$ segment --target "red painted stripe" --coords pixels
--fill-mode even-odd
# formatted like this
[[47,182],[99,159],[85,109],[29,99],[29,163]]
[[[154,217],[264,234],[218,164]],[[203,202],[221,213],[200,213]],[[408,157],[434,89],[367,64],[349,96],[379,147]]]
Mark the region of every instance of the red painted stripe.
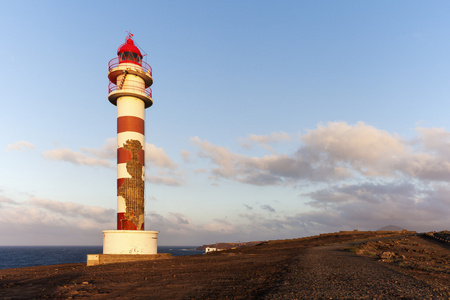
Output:
[[124,163],[128,162],[132,157],[131,152],[127,150],[122,147],[117,149],[117,164]]
[[122,224],[121,220],[124,219],[124,214],[126,213],[117,213],[117,230],[122,230]]
[[[117,164],[124,163],[125,163],[131,160],[132,157],[131,152],[122,147],[117,149]],[[138,155],[139,155],[139,161],[144,167],[145,165],[145,151],[141,149]]]
[[126,178],[118,178],[117,181],[117,189],[119,189],[122,185],[125,179]]
[[138,155],[139,155],[139,161],[143,167],[144,165],[145,167],[145,151],[141,149]]
[[145,121],[142,119],[138,117],[130,116],[123,116],[117,118],[117,133],[119,133],[129,131],[136,132],[140,133],[144,135],[145,133],[144,134],[145,128],[144,130]]
[[117,213],[117,230],[140,230],[144,230],[144,225],[143,223],[140,229],[138,229],[136,226],[131,220],[126,220],[125,217],[125,213]]

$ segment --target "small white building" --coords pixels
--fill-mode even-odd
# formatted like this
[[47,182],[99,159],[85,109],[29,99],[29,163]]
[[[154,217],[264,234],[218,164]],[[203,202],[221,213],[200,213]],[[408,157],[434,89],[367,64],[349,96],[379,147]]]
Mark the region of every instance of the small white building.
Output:
[[207,253],[215,251],[222,251],[226,249],[221,249],[210,247],[206,247],[205,249],[205,253]]

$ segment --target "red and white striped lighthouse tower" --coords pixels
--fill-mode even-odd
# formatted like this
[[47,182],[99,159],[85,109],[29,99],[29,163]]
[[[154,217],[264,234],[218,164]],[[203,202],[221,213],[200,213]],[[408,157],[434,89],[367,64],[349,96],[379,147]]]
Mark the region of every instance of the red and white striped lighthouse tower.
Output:
[[157,254],[157,231],[144,231],[144,224],[145,211],[144,202],[145,170],[145,109],[153,104],[151,86],[153,82],[151,67],[144,61],[141,52],[135,44],[132,38],[133,34],[128,34],[124,43],[118,49],[117,56],[109,62],[109,94],[108,98],[111,103],[117,106],[117,230],[104,230],[104,254]]

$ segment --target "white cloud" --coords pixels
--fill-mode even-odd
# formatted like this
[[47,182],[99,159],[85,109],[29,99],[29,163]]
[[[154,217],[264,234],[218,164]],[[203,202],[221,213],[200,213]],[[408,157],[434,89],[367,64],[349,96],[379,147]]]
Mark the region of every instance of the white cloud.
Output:
[[25,141],[18,141],[18,142],[11,144],[10,143],[7,147],[7,151],[17,151],[28,150],[26,149],[31,150],[35,149],[35,147],[32,143]]
[[188,151],[184,150],[180,150],[180,154],[182,157],[184,162],[189,162],[191,159],[191,153]]
[[[256,185],[278,185],[307,186],[309,192],[301,193],[301,199],[310,199],[309,205],[312,211],[300,213],[290,216],[283,216],[278,219],[266,219],[257,213],[249,214],[240,214],[241,218],[250,220],[254,228],[265,228],[280,234],[290,232],[296,226],[299,231],[317,233],[336,230],[350,230],[354,228],[374,230],[388,224],[394,223],[415,230],[428,230],[449,227],[450,199],[447,195],[450,190],[450,153],[448,149],[450,145],[450,133],[441,128],[417,128],[417,137],[407,140],[388,132],[360,122],[354,125],[350,125],[344,122],[332,122],[308,131],[300,137],[302,142],[295,153],[280,153],[253,157],[233,152],[226,148],[212,144],[197,137],[190,139],[199,149],[197,156],[208,161],[210,165],[209,173],[214,181],[225,179]],[[270,140],[255,136],[254,141],[266,142]],[[269,207],[260,207],[271,212]]]
[[99,149],[93,148],[81,148],[82,152],[91,154],[99,158],[111,160],[116,159],[117,155],[117,138],[113,137],[115,138],[108,138],[105,142]]
[[187,225],[191,224],[191,222],[187,217],[180,213],[172,212],[168,214],[176,219],[176,224],[180,224]]
[[274,132],[268,135],[258,135],[252,134],[247,137],[248,138],[240,139],[240,143],[242,147],[249,149],[251,148],[253,144],[256,144],[266,149],[272,153],[276,152],[274,150],[269,144],[273,144],[275,143],[282,142],[291,141],[292,139],[290,135],[284,132]]
[[52,160],[60,161],[64,161],[72,163],[76,165],[98,166],[107,167],[114,167],[110,160],[88,156],[82,153],[73,151],[67,148],[62,148],[60,149],[48,150],[42,154],[44,158]]
[[[56,149],[47,151],[42,154],[44,158],[52,160],[69,162],[76,165],[93,166],[98,166],[111,168],[115,168],[116,164],[117,151],[116,138],[108,138],[100,148],[81,148],[79,152],[64,148]],[[145,156],[147,168],[146,181],[156,184],[174,186],[178,186],[184,184],[183,172],[178,170],[178,166],[166,153],[163,149],[151,144],[146,143]]]
[[[237,234],[241,231],[238,227],[223,219],[215,219],[210,222],[198,224],[194,222],[182,213],[176,212],[172,212],[164,216],[152,211],[146,216],[146,230],[156,230],[160,231],[158,238],[158,243],[161,245],[199,245],[223,241],[237,241],[237,239],[244,236]],[[245,241],[245,237],[241,240]]]
[[275,209],[269,205],[265,204],[267,205],[261,205],[261,207],[262,209],[270,212],[273,213],[275,212]]
[[259,144],[264,144],[282,141],[291,141],[292,139],[287,133],[283,132],[274,132],[268,135],[257,135],[253,134],[249,135],[248,140]]
[[146,164],[148,164],[154,167],[172,169],[172,170],[177,168],[177,164],[173,162],[162,148],[159,148],[152,144],[146,143],[145,150],[145,156]]
[[[424,184],[397,182],[374,183],[367,182],[353,185],[332,186],[307,194],[313,199],[312,206],[317,207],[316,218],[328,211],[334,213],[335,225],[344,224],[365,229],[376,229],[390,223],[398,223],[409,229],[425,231],[434,229],[449,227],[450,223],[448,216],[450,212],[450,204],[447,194],[450,190],[447,185],[435,183]],[[317,222],[323,222],[323,219],[318,218]]]
[[249,183],[257,185],[276,184],[280,184],[290,180],[292,177],[296,178],[304,176],[309,172],[309,166],[306,162],[289,157],[285,155],[276,156],[272,155],[265,156],[261,158],[255,157],[250,157],[243,155],[234,153],[223,147],[213,145],[207,141],[201,141],[197,136],[190,140],[201,149],[198,153],[199,157],[207,159],[215,166],[211,171],[213,177],[217,179],[222,178],[236,180],[240,182]]
[[[108,138],[100,148],[81,148],[79,153],[78,152],[65,148],[50,150],[43,153],[43,156],[48,159],[65,161],[80,165],[84,165],[112,167],[116,164],[112,162],[117,156],[117,143],[116,138]],[[145,159],[147,164],[153,167],[173,170],[177,168],[177,164],[173,162],[162,148],[159,148],[152,144],[146,143],[145,152]]]
[[3,205],[7,204],[5,205],[16,205],[19,203],[7,197],[0,195],[0,209]]
[[174,186],[179,186],[183,185],[184,181],[178,176],[176,175],[166,176],[160,176],[150,175],[146,174],[145,179],[145,180],[151,184],[163,185]]
[[9,199],[0,211],[0,234],[2,237],[1,245],[46,245],[44,244],[69,245],[100,244],[102,239],[102,230],[111,229],[115,228],[116,213],[115,209],[106,209],[101,207],[84,205],[77,203],[65,202],[35,197],[31,197],[29,201],[19,202]]
[[408,149],[399,137],[360,122],[353,126],[351,126],[344,122],[332,122],[325,126],[319,125],[317,129],[308,131],[302,138],[305,145],[299,149],[298,154],[305,157],[317,164],[332,166],[346,166],[366,176],[370,176],[391,175],[393,171],[392,166],[396,164],[402,157],[408,153]]
[[248,210],[253,210],[253,207],[243,203],[244,207]]
[[47,199],[32,197],[28,203],[34,207],[54,213],[63,217],[70,217],[87,219],[94,220],[99,223],[103,223],[108,222],[112,219],[114,219],[115,211],[111,209],[108,210],[101,207],[95,206],[89,206],[71,202],[63,202]]
[[202,229],[210,233],[217,234],[216,238],[221,235],[225,234],[229,235],[233,235],[236,231],[237,230],[236,226],[225,220],[221,219],[214,219],[212,222],[208,223],[202,225],[201,228]]
[[98,166],[111,168],[115,166],[115,160],[117,156],[117,142],[116,138],[108,138],[102,146],[98,149],[94,148],[80,148],[81,152],[74,151],[67,148],[63,148],[45,151],[42,156],[47,159],[59,161],[64,161],[72,163],[76,165],[94,166]]
[[352,126],[344,122],[332,122],[325,126],[321,125],[300,137],[303,143],[295,153],[265,155],[258,158],[232,152],[224,147],[214,145],[205,140],[195,137],[190,140],[201,150],[196,154],[201,158],[209,160],[212,166],[210,172],[215,180],[222,178],[257,185],[269,185],[294,184],[301,181],[324,182],[333,182],[363,177],[370,178],[398,178],[404,176],[425,180],[445,181],[450,180],[450,152],[446,151],[450,143],[450,134],[442,129],[418,129],[419,137],[411,140],[403,140],[398,136],[360,122]]
[[423,180],[444,181],[450,180],[450,161],[443,157],[442,156],[428,153],[410,153],[409,155],[405,155],[395,166],[398,171],[410,177],[419,179]]
[[418,146],[421,150],[437,154],[443,157],[450,158],[450,151],[448,151],[450,144],[450,132],[446,132],[444,128],[427,128],[419,127],[415,129],[419,136],[413,140],[411,144]]

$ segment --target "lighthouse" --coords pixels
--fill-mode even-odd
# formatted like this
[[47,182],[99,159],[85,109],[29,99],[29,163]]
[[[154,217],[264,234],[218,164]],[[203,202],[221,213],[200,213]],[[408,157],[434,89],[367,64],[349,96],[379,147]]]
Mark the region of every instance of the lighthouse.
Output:
[[145,231],[145,199],[144,195],[145,179],[145,109],[153,105],[151,86],[153,82],[152,71],[150,65],[143,61],[143,55],[133,40],[131,32],[126,38],[124,43],[117,49],[117,56],[110,61],[108,67],[108,77],[109,81],[108,92],[108,100],[117,107],[117,230],[103,230],[103,254],[157,254],[157,231]]

